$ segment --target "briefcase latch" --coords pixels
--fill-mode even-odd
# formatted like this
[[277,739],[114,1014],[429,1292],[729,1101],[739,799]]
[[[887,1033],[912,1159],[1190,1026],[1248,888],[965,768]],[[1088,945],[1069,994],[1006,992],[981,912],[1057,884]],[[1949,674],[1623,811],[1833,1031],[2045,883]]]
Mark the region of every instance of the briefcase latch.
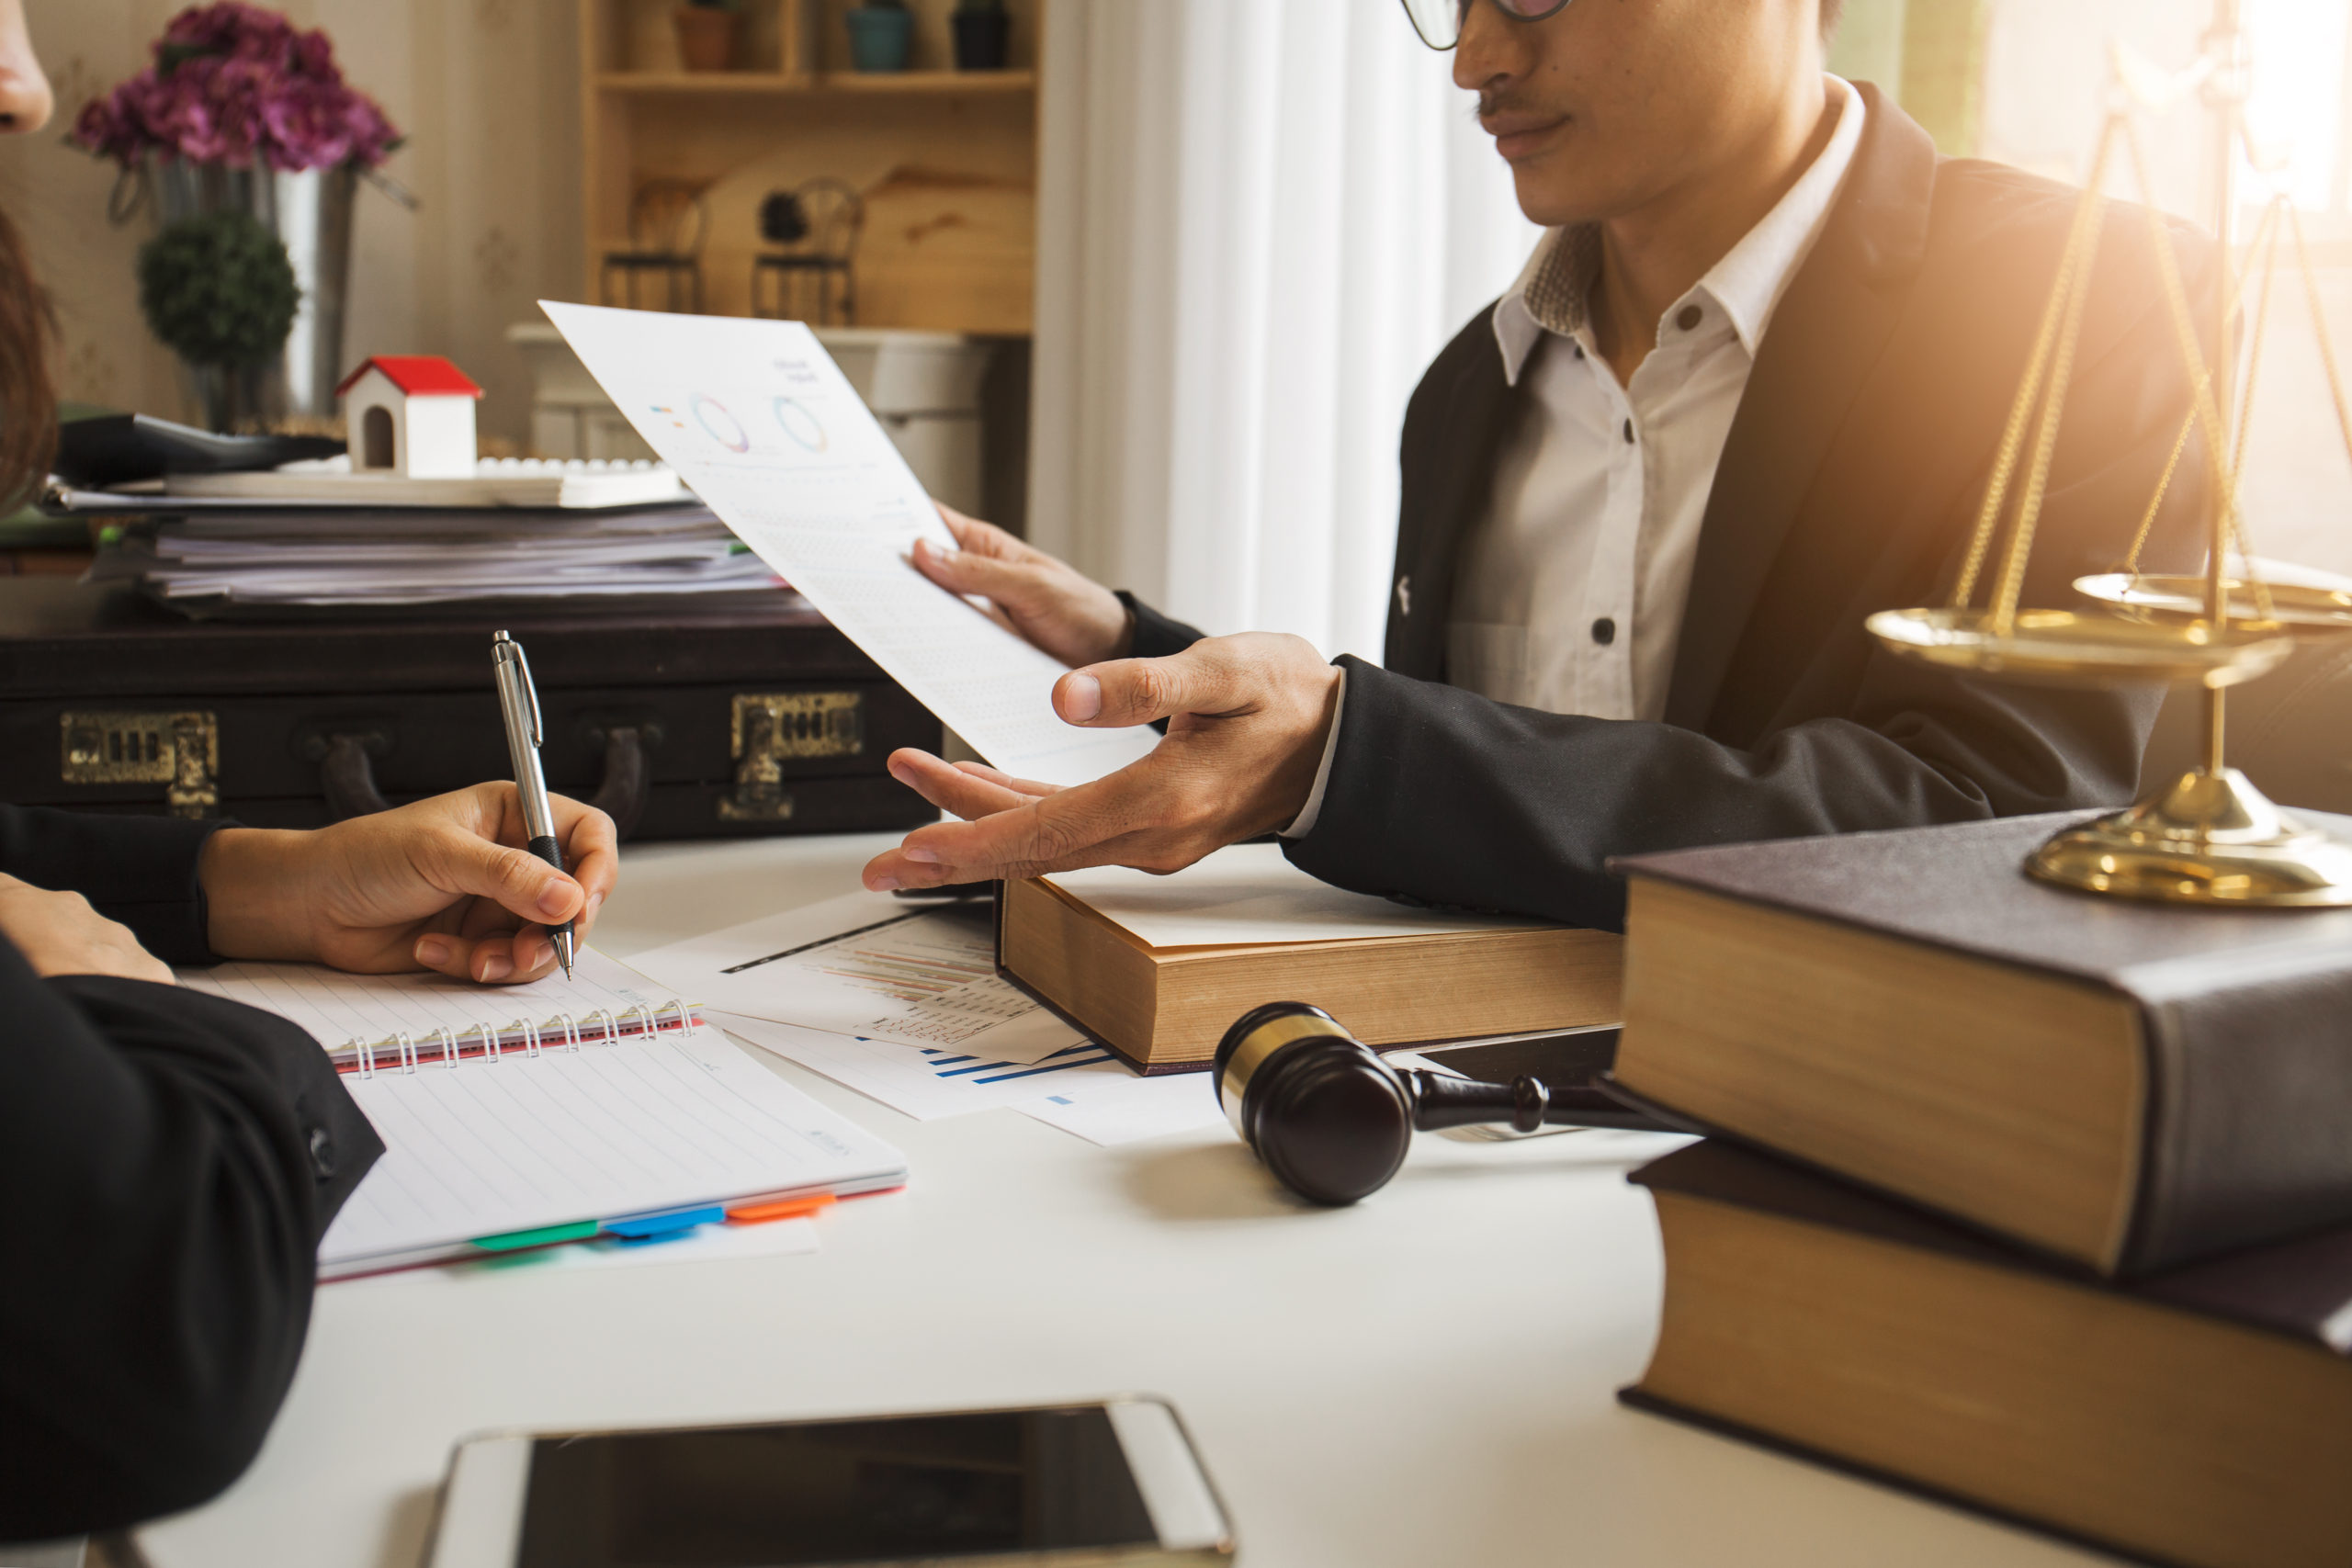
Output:
[[785,821],[793,817],[793,796],[783,788],[782,762],[792,760],[856,756],[863,752],[863,692],[835,691],[775,694],[741,694],[732,698],[731,754],[735,762],[734,791],[717,804],[719,819],[730,821]]
[[167,806],[172,816],[203,820],[218,814],[219,734],[216,716],[209,712],[84,711],[62,714],[61,778],[69,784],[164,784]]

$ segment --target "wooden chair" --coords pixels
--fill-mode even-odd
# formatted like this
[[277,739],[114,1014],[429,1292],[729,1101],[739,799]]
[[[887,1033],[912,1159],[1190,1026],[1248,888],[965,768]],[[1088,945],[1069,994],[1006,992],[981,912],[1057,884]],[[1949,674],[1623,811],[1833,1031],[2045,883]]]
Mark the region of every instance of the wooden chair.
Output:
[[754,316],[801,320],[821,325],[854,325],[856,307],[854,263],[865,216],[864,200],[854,189],[837,179],[819,178],[790,191],[774,193],[761,205],[762,239],[777,248],[754,256],[752,277],[752,310]]
[[684,181],[659,179],[641,185],[632,200],[629,216],[629,250],[605,253],[600,275],[601,302],[639,310],[639,278],[650,275],[661,282],[663,310],[700,312],[704,305],[700,254],[708,221],[700,186]]

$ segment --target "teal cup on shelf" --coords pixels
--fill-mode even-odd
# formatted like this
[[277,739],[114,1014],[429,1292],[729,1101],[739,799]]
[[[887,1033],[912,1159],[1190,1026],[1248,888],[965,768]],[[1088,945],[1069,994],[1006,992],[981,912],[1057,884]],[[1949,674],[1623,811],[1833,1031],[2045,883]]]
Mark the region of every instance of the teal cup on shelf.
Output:
[[843,14],[849,35],[853,65],[859,73],[888,73],[904,71],[908,65],[912,27],[912,14],[902,6],[867,4],[852,7]]

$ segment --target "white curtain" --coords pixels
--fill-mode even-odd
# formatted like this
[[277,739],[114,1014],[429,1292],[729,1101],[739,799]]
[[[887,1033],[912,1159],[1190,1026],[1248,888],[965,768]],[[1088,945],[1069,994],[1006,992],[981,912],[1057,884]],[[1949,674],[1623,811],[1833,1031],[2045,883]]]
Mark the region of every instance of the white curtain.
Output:
[[1302,634],[1326,652],[1379,657],[1396,521],[1397,439],[1407,399],[1427,363],[1472,313],[1510,282],[1538,234],[1518,212],[1508,175],[1450,77],[1451,58],[1425,50],[1394,0],[1054,0],[1043,68],[1031,539],[1213,633],[1265,628]]

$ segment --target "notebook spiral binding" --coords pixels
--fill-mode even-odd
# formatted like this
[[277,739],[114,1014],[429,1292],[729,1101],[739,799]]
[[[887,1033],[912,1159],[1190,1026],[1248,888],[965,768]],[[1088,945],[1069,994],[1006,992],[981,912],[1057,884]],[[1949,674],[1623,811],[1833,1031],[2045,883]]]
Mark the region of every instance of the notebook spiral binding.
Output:
[[[348,1039],[335,1055],[349,1054],[350,1070],[363,1079],[378,1076],[379,1053],[391,1058],[379,1070],[413,1076],[423,1065],[455,1069],[469,1056],[482,1063],[496,1063],[517,1051],[526,1061],[556,1052],[577,1054],[583,1046],[615,1044],[625,1039],[688,1032],[696,1022],[692,1006],[673,996],[658,1006],[639,1002],[618,1012],[602,1007],[578,1019],[567,1010],[541,1021],[519,1017],[502,1028],[479,1020],[458,1030],[441,1024],[430,1032],[422,1046],[412,1032],[402,1032],[386,1040]],[[469,1054],[465,1042],[479,1034],[480,1050]]]

